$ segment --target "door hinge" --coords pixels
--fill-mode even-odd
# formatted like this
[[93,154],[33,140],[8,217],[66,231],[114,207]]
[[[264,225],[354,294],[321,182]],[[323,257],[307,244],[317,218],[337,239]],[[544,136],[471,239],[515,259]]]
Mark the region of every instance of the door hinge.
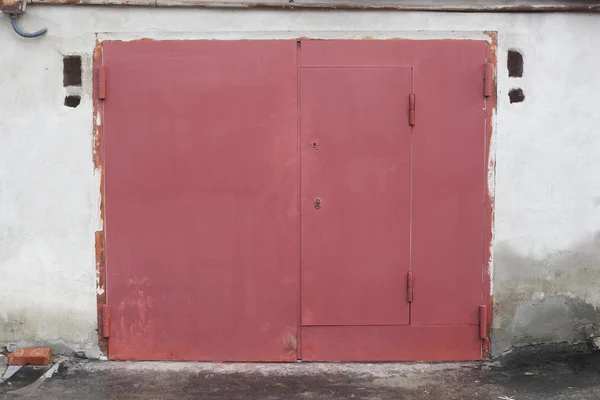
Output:
[[479,331],[480,339],[485,340],[487,340],[488,333],[487,330],[487,306],[483,305],[479,305]]
[[488,63],[484,64],[484,97],[488,97],[492,96],[493,92],[493,66],[491,63]]
[[407,277],[407,300],[409,303],[413,301],[413,276],[412,272],[408,272]]
[[105,304],[101,306],[102,320],[102,337],[107,338],[110,336],[110,319],[111,313],[110,306],[106,304]]
[[100,66],[99,68],[98,66],[98,98],[101,99],[105,99],[106,97],[106,69],[104,66]]
[[415,94],[410,94],[409,97],[409,123],[410,127],[415,125]]

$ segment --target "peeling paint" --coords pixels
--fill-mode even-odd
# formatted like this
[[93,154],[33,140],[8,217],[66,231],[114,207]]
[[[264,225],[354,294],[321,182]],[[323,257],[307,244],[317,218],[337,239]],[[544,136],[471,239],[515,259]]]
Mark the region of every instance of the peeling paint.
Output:
[[106,303],[106,280],[104,216],[105,209],[104,196],[104,152],[102,114],[103,108],[103,102],[99,99],[98,92],[98,69],[102,64],[102,45],[100,41],[96,40],[93,52],[93,86],[92,95],[94,108],[93,119],[93,147],[94,177],[97,183],[98,195],[97,214],[98,228],[95,233],[96,284],[97,306],[98,342],[101,352],[107,355],[108,349],[108,340],[104,336],[102,330],[102,308]]
[[[485,185],[486,191],[483,195],[484,199],[483,222],[483,258],[482,262],[483,268],[482,279],[483,283],[482,304],[487,307],[486,319],[486,332],[491,332],[494,311],[493,304],[493,237],[494,215],[494,196],[495,160],[494,144],[495,132],[495,118],[497,103],[497,77],[498,65],[497,61],[498,41],[498,33],[493,31],[483,31],[489,39],[487,50],[486,62],[492,66],[492,80],[491,91],[486,98],[485,105],[486,109],[484,162],[486,171],[485,178]],[[482,358],[489,358],[491,344],[489,338],[483,340],[482,353]],[[489,92],[488,87],[484,91]]]
[[103,284],[102,280],[100,276],[100,272],[98,269],[96,276],[96,292],[98,296],[101,296],[105,294],[105,288]]
[[[493,207],[495,203],[495,192],[496,170],[496,111],[495,109],[491,116],[492,120],[491,124],[492,128],[492,133],[490,137],[488,164],[488,175],[487,179],[488,187],[488,197]],[[490,249],[488,261],[488,266],[490,286],[489,288],[490,296],[493,296],[494,290],[494,253],[493,249],[495,241],[495,213],[492,209],[492,214],[490,232],[491,235],[490,240]]]

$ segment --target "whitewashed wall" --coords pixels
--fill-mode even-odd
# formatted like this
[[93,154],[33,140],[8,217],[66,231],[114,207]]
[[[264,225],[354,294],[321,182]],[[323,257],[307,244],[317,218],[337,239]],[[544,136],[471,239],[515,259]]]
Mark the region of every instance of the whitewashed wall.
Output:
[[[498,106],[495,121],[495,166],[494,311],[493,350],[496,355],[514,346],[566,340],[579,342],[596,331],[600,318],[600,148],[600,14],[509,14],[409,12],[122,8],[74,6],[31,6],[20,24],[29,31],[47,26],[48,34],[40,39],[26,40],[14,35],[7,17],[0,18],[0,344],[51,344],[58,351],[84,350],[91,358],[99,355],[97,344],[94,232],[99,229],[99,186],[92,159],[91,59],[95,41],[112,38],[207,39],[320,37],[325,38],[463,38],[488,39],[483,31],[498,31]],[[82,103],[76,109],[63,106],[62,57],[67,54],[83,55],[84,75]],[[525,71],[523,79],[507,78],[506,50],[519,49],[524,55]],[[509,105],[508,91],[515,86],[525,90],[525,102]]]

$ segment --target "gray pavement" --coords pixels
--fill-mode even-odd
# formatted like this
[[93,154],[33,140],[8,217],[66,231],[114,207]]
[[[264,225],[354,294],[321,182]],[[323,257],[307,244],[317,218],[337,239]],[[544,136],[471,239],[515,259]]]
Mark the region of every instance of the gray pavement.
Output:
[[0,383],[0,399],[87,400],[132,399],[404,399],[469,399],[522,400],[533,399],[556,400],[600,399],[600,355],[579,349],[557,347],[550,349],[522,349],[494,362],[472,363],[396,363],[384,364],[308,363],[284,364],[154,362],[108,362],[71,359],[64,360],[51,377],[45,377],[47,368],[24,368],[12,377]]

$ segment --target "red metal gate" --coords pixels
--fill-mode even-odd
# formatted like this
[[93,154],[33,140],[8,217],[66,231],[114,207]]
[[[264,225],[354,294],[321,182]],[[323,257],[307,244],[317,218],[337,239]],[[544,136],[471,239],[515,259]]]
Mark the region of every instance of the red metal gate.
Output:
[[250,360],[266,361],[321,360],[457,360],[481,358],[480,306],[486,302],[484,268],[484,202],[486,193],[484,72],[487,44],[479,41],[143,41],[103,43],[103,75],[107,78],[104,103],[107,293],[110,315],[109,357],[113,359]]

